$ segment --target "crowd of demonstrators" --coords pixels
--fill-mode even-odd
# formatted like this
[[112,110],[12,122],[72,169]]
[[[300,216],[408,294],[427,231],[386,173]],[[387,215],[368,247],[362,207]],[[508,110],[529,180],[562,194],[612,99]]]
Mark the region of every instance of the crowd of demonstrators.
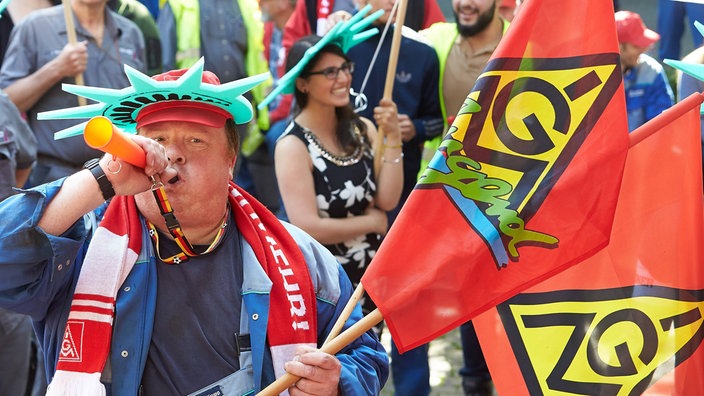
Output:
[[[420,32],[434,48],[440,63],[440,80],[439,85],[442,113],[448,124],[452,122],[503,36],[508,28],[508,21],[500,17],[497,2],[486,0],[476,1],[452,0],[452,7],[456,22],[436,24]],[[473,325],[471,321],[459,326],[463,353],[464,364],[459,373],[462,378],[462,385],[465,395],[475,395],[479,396],[492,394],[491,378]],[[422,171],[435,153],[441,141],[440,137],[425,143]]]
[[628,118],[628,127],[631,132],[673,105],[674,101],[674,96],[663,67],[657,60],[645,53],[660,39],[659,34],[646,27],[638,13],[623,10],[615,13],[615,20],[620,52],[621,70],[622,68]]
[[134,23],[107,9],[105,1],[73,0],[71,4],[75,22],[76,35],[78,42],[74,44],[67,43],[63,5],[37,10],[29,15],[14,27],[0,72],[0,86],[21,112],[26,112],[28,122],[38,140],[38,157],[28,182],[32,186],[68,175],[81,168],[84,162],[99,155],[97,151],[89,148],[79,137],[54,142],[54,133],[73,125],[71,120],[38,121],[36,116],[39,112],[62,108],[71,103],[78,103],[76,98],[62,90],[61,83],[73,83],[75,75],[82,74],[86,83],[107,88],[121,88],[129,85],[122,66],[126,64],[140,70],[145,70],[144,40],[141,32]]
[[[300,229],[280,222],[265,207],[232,182],[238,143],[237,124],[247,123],[253,112],[240,95],[252,87],[249,80],[220,85],[218,78],[199,63],[191,69],[171,71],[154,77],[148,85],[138,71],[131,71],[137,97],[158,99],[136,108],[130,120],[118,120],[135,124],[137,136],[128,137],[144,151],[146,167],[142,169],[109,155],[87,164],[87,168],[64,178],[18,193],[0,203],[0,250],[0,305],[31,315],[42,337],[50,377],[49,394],[59,394],[73,387],[93,396],[104,386],[109,394],[208,394],[217,391],[226,394],[250,394],[267,385],[284,370],[301,378],[289,390],[290,394],[378,394],[389,373],[386,353],[372,330],[365,333],[333,356],[317,349],[340,316],[352,292],[352,286],[332,254]],[[97,229],[88,226],[84,216],[87,212],[103,219]],[[345,323],[347,328],[362,316],[359,304]],[[208,103],[202,97],[218,93],[225,101]],[[180,244],[168,237],[177,228]],[[126,98],[118,97],[109,106],[119,106]],[[92,341],[81,348],[76,342],[81,339]],[[82,315],[86,309],[95,315]]]
[[[135,195],[139,219],[153,223],[160,242],[144,238],[142,257],[163,264],[163,252],[180,252],[148,198],[146,176],[179,173],[179,177],[204,174],[207,166],[216,168],[201,179],[227,176],[281,219],[287,219],[304,231],[284,225],[305,256],[312,278],[340,300],[318,302],[318,336],[326,332],[358,281],[440,141],[518,10],[521,0],[451,0],[455,22],[447,23],[435,0],[409,0],[392,101],[381,100],[393,29],[387,32],[373,68],[370,62],[382,37],[381,33],[344,52],[336,45],[327,46],[298,70],[294,95],[280,95],[247,123],[217,127],[168,111],[170,121],[140,125],[140,134],[157,140],[177,157],[164,163],[162,148],[136,136],[135,140],[161,165],[150,168],[148,174],[121,162],[122,171],[112,175],[107,167],[116,163],[104,157],[94,173],[104,168],[118,195]],[[39,301],[71,295],[94,231],[80,217],[99,206],[95,181],[81,167],[88,160],[102,154],[87,147],[79,136],[55,142],[54,133],[76,123],[70,120],[37,120],[37,113],[77,104],[76,98],[61,90],[61,83],[75,83],[74,76],[82,74],[87,85],[118,90],[131,85],[123,71],[124,64],[158,79],[176,79],[202,57],[205,62],[204,81],[228,83],[269,71],[273,77],[245,94],[255,105],[261,102],[280,76],[294,67],[311,47],[338,21],[347,18],[366,4],[388,11],[374,24],[381,31],[394,0],[248,0],[71,0],[78,44],[67,44],[61,1],[47,0],[34,7],[42,9],[14,22],[6,10],[0,20],[0,51],[8,50],[0,72],[0,87],[26,118],[37,139],[37,158],[27,183],[21,183],[30,169],[22,159],[14,184],[38,188],[0,204],[0,212],[31,215],[27,208],[33,204],[47,210],[43,217],[13,223],[19,231],[40,233],[36,246],[53,243],[76,264],[62,274],[66,294],[45,294],[42,288],[18,305],[8,306],[8,281],[0,281],[0,305],[50,320],[42,341],[49,345],[47,369],[51,375],[56,368],[57,346],[69,311],[67,304],[58,312],[38,312]],[[673,95],[662,66],[646,53],[658,40],[659,35],[646,27],[636,13],[622,11],[615,13],[631,131],[672,105]],[[350,360],[347,351],[335,358],[313,351],[302,362],[321,366],[324,377],[299,380],[300,387],[334,386],[339,379],[343,392],[350,383],[370,394],[378,392],[386,379],[383,351],[372,333],[351,348],[361,348],[366,362]],[[232,325],[259,330],[258,340],[269,336],[251,315],[246,318],[248,297],[236,296],[250,279],[261,280],[259,273],[230,273],[228,269],[256,267],[258,250],[240,228],[230,207],[225,224],[232,224],[215,251],[190,259],[212,264],[216,257],[227,257],[224,267],[218,267],[223,279],[240,282],[225,295],[234,298]],[[163,386],[176,393],[191,385],[172,380],[190,369],[184,362],[189,353],[205,354],[198,346],[188,353],[162,354],[165,347],[175,344],[162,335],[173,309],[146,320],[159,331],[138,348],[148,362],[135,383],[121,383],[117,388],[140,386],[148,395]],[[391,359],[396,395],[426,395],[430,393],[427,344],[399,355],[392,341]],[[464,364],[460,371],[465,395],[491,395],[491,379],[471,321],[460,327]],[[148,296],[157,312],[164,310],[166,300],[193,296],[162,290],[184,282],[211,282],[202,272],[169,272],[186,265],[158,267],[159,288]],[[691,19],[699,5],[659,0],[660,58],[680,48],[664,39],[681,33],[674,23],[686,9]],[[229,195],[202,179],[207,200],[182,190],[193,183],[185,180],[168,186],[185,208],[193,202],[219,202],[211,207],[217,214]],[[223,157],[205,158],[176,140],[195,129],[203,142],[222,142]],[[207,355],[215,371],[196,380],[205,386],[250,362],[245,352],[223,363]],[[185,234],[199,235],[205,251],[213,239],[202,224],[215,218],[182,209]],[[259,349],[266,361],[254,360],[256,389],[275,378],[269,367],[277,352]],[[374,174],[372,146],[379,128],[387,132],[380,174]],[[702,90],[701,82],[684,74],[679,82],[678,97]],[[199,326],[202,313],[215,313],[204,304],[214,296],[206,292],[186,326]],[[198,342],[232,350],[217,331],[209,331]],[[45,252],[33,252],[35,267],[59,268]],[[367,106],[353,112],[348,88],[365,95]],[[59,203],[79,198],[67,219],[57,215]],[[684,59],[704,64],[704,50],[698,48]],[[354,383],[346,371],[362,365],[361,383]],[[145,275],[137,264],[128,277],[141,285]],[[12,255],[0,261],[0,271],[12,271]],[[121,362],[116,370],[129,370],[116,349],[110,359]],[[10,311],[1,310],[0,319],[21,323]],[[0,119],[0,166],[3,162],[3,131]],[[364,313],[374,308],[372,300],[363,300]],[[24,365],[25,353],[17,353],[16,367]],[[7,246],[6,231],[0,230],[0,246]],[[24,324],[9,327],[28,333],[25,315]],[[120,292],[123,303],[132,306],[128,293]],[[234,144],[230,135],[236,130],[242,135]],[[339,275],[333,267],[335,258],[341,265]],[[362,314],[355,311],[351,323]],[[51,198],[38,204],[42,195]]]

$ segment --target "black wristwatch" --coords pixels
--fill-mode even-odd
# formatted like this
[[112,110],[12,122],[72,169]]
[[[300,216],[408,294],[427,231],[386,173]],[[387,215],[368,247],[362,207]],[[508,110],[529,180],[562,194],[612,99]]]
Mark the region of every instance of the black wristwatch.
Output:
[[83,166],[84,169],[90,170],[92,174],[98,183],[100,189],[104,199],[106,201],[115,196],[115,193],[112,184],[111,184],[99,163],[99,158],[93,158],[95,159],[88,160]]

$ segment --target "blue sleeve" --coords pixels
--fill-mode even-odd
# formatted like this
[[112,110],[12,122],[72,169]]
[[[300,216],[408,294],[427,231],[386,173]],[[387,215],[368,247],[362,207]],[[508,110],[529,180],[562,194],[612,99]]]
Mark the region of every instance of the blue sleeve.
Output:
[[65,298],[78,270],[75,260],[81,254],[86,231],[82,221],[78,221],[74,226],[61,236],[55,236],[45,233],[37,224],[49,201],[59,190],[64,179],[60,180],[11,196],[0,203],[0,249],[3,253],[0,257],[0,307],[30,315],[35,320],[43,320],[56,298]]
[[416,132],[416,139],[420,142],[426,141],[440,135],[443,131],[444,125],[440,103],[439,92],[439,62],[434,50],[430,46],[429,56],[425,57],[427,61],[424,73],[421,96],[421,102],[418,111],[417,117],[412,120],[414,124]]
[[157,21],[157,25],[161,41],[161,45],[163,68],[164,71],[172,70],[176,68],[175,60],[177,48],[176,25],[174,14],[168,2],[167,2],[160,11]]
[[664,111],[670,108],[674,103],[674,96],[664,71],[662,69],[657,75],[645,96],[646,102],[644,109],[646,121],[649,121]]

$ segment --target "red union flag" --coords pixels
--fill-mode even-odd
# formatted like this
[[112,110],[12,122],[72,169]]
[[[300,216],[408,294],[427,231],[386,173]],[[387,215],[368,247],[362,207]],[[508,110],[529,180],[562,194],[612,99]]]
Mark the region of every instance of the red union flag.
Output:
[[583,262],[517,295],[473,321],[498,393],[510,395],[562,394],[657,395],[704,395],[704,351],[701,345],[704,335],[704,234],[699,113],[702,96],[694,94],[632,134],[635,138],[648,128],[657,127],[658,131],[632,146],[629,151],[609,246]]
[[607,245],[628,144],[625,107],[612,4],[611,0],[530,0],[521,11],[477,81],[439,149],[405,205],[361,282],[383,315],[399,350],[404,351],[433,339],[526,288],[590,256]]

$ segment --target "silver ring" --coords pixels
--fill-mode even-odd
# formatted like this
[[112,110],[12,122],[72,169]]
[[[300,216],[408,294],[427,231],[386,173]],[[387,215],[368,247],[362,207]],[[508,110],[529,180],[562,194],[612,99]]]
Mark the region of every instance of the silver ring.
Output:
[[[108,163],[107,168],[108,172],[115,175],[121,172],[122,166],[121,162],[113,160],[112,160]],[[111,169],[111,165],[115,162],[118,166],[117,170],[115,170]]]

